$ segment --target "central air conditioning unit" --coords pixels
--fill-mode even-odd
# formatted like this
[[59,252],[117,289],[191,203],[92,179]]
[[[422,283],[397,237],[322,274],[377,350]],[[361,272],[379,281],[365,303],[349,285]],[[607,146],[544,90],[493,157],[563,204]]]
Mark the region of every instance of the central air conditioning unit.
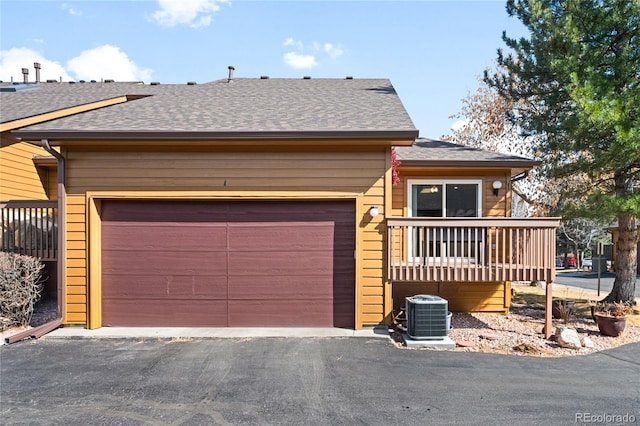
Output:
[[438,296],[430,295],[416,295],[406,299],[407,335],[413,339],[443,339],[447,337],[450,326],[451,314],[448,310],[448,301]]

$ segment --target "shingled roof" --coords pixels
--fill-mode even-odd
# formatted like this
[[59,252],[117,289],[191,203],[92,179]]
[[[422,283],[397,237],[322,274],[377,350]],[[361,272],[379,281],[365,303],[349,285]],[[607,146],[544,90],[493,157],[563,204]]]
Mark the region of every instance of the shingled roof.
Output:
[[125,95],[134,100],[13,130],[13,135],[26,139],[73,139],[90,137],[100,139],[162,138],[167,139],[194,138],[385,138],[410,140],[416,137],[418,133],[389,80],[384,79],[240,79],[226,79],[200,85],[155,85],[115,83],[53,83],[41,84],[38,90],[0,94],[0,114],[3,122],[84,103]]
[[422,138],[418,138],[412,146],[400,146],[396,148],[397,157],[403,165],[459,166],[503,167],[528,169],[540,163],[527,158],[488,151],[443,141]]

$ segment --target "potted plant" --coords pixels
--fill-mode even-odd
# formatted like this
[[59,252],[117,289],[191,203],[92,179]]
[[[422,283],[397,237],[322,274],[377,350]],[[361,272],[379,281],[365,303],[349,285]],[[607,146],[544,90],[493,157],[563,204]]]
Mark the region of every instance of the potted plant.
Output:
[[625,303],[619,302],[614,303],[598,303],[593,308],[593,316],[601,334],[606,336],[617,337],[623,332],[626,325],[626,319],[628,315],[632,314],[633,308]]

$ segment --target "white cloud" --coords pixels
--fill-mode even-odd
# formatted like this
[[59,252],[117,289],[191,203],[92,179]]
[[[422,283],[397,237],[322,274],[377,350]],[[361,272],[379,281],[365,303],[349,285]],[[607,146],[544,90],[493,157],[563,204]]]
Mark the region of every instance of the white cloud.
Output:
[[110,79],[118,81],[149,81],[152,76],[153,70],[148,68],[141,68],[116,46],[108,45],[104,45],[85,51],[68,61],[67,67],[71,72],[75,74],[77,79],[91,80]]
[[324,51],[332,58],[336,58],[340,56],[344,53],[343,49],[338,46],[334,46],[333,44],[329,43],[325,43],[324,46]]
[[302,50],[303,46],[302,42],[301,41],[297,41],[290,37],[289,37],[281,44],[284,46],[295,46],[297,49]]
[[318,65],[318,56],[325,54],[334,59],[344,54],[344,50],[339,45],[335,45],[331,43],[320,43],[315,41],[310,43],[304,43],[289,36],[282,44],[284,46],[296,48],[298,52],[289,52],[284,54],[284,62],[288,65],[297,69],[312,68]]
[[58,80],[62,77],[63,81],[70,81],[72,79],[64,68],[57,62],[46,59],[39,53],[33,50],[26,48],[13,48],[0,51],[0,80],[7,82],[11,81],[12,76],[15,82],[23,82],[22,68],[29,68],[29,81],[35,81],[35,71],[33,67],[34,62],[39,62],[41,65],[41,81],[52,79]]
[[152,19],[160,25],[167,27],[175,27],[176,25],[185,24],[194,28],[208,26],[211,22],[213,13],[220,10],[220,4],[229,3],[229,0],[158,0],[159,9],[153,13]]
[[75,9],[70,5],[66,3],[63,3],[61,7],[62,7],[62,9],[66,11],[70,14],[76,16],[82,16],[82,12],[79,11]]
[[316,61],[315,56],[311,55],[305,55],[299,54],[295,52],[289,52],[284,54],[284,62],[288,65],[296,69],[309,69],[314,67],[318,65]]

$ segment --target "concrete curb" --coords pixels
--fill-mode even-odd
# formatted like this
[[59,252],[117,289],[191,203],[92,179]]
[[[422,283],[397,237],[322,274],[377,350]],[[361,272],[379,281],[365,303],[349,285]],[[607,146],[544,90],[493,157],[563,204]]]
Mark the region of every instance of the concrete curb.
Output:
[[59,328],[47,334],[44,338],[99,338],[110,339],[159,338],[187,339],[192,338],[325,338],[348,337],[381,338],[390,338],[387,326],[365,327],[360,330],[354,330],[335,328],[254,328],[250,327],[236,328],[181,327],[165,327],[161,328],[151,327],[104,327],[92,330],[79,327],[65,327]]

